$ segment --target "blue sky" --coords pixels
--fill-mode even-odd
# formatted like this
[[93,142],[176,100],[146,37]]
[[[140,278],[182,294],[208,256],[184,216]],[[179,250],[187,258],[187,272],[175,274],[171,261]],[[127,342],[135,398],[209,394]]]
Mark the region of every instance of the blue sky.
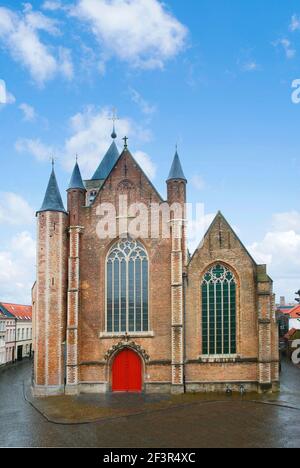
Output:
[[284,2],[277,0],[188,0],[169,0],[162,3],[156,0],[76,0],[61,3],[54,1],[28,3],[0,1],[0,98],[5,82],[7,104],[0,104],[1,185],[0,194],[0,296],[3,300],[29,302],[29,286],[34,278],[35,222],[33,214],[41,205],[49,175],[51,154],[57,158],[56,169],[62,193],[67,186],[76,152],[85,178],[91,176],[110,142],[111,123],[108,118],[112,108],[117,107],[120,120],[117,125],[119,138],[128,133],[130,149],[146,169],[160,192],[165,195],[165,183],[177,143],[184,170],[189,181],[189,202],[204,202],[207,223],[220,208],[258,262],[268,263],[277,294],[293,299],[294,290],[300,286],[300,214],[299,210],[300,144],[299,132],[300,106],[292,102],[292,82],[300,78],[300,0]]

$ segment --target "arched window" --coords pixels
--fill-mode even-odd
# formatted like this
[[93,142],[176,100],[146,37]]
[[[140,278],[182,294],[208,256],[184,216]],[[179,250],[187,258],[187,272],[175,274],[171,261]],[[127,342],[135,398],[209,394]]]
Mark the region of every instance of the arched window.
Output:
[[109,253],[107,260],[107,287],[106,322],[107,332],[113,333],[132,332],[146,332],[149,330],[148,307],[148,285],[149,267],[148,256],[146,251],[141,243],[128,238],[120,241],[113,246]]
[[203,355],[229,355],[236,354],[236,296],[237,286],[234,274],[225,266],[221,264],[215,265],[204,275],[202,285],[202,339],[203,347],[202,351]]

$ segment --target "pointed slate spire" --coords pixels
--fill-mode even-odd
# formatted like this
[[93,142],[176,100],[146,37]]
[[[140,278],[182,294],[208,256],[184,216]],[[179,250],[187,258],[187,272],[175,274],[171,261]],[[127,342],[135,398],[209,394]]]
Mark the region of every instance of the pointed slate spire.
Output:
[[184,174],[181,164],[177,149],[176,150],[175,156],[174,158],[167,182],[171,181],[172,180],[183,180],[187,182],[187,180]]
[[111,145],[100,164],[92,178],[92,180],[105,180],[111,171],[115,164],[119,158],[120,155],[116,144],[114,140]]
[[54,164],[52,170],[50,177],[43,204],[41,208],[37,213],[48,211],[54,211],[66,213],[58,186],[56,177],[54,169]]
[[75,189],[86,190],[83,182],[79,166],[76,158],[76,163],[73,171],[68,189],[68,190],[73,189]]

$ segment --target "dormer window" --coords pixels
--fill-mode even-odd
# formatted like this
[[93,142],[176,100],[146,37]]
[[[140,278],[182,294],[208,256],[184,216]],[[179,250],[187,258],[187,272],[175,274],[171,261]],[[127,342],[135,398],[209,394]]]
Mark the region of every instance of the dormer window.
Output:
[[90,192],[89,197],[89,204],[92,204],[94,201],[97,195],[97,191],[94,190]]

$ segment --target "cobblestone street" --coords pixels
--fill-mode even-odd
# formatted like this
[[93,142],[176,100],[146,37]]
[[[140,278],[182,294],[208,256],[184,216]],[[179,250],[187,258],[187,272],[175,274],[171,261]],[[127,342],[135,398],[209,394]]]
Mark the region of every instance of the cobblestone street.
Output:
[[[169,408],[148,410],[146,414],[132,414],[125,417],[105,418],[99,422],[84,424],[63,425],[49,422],[25,400],[23,382],[30,378],[31,365],[28,361],[0,372],[0,447],[35,447],[39,446],[48,447],[141,447],[150,448],[159,447],[163,448],[198,447],[300,447],[300,369],[284,361],[282,376],[282,391],[280,395],[256,402],[249,400],[242,401],[236,398],[219,401],[200,400],[192,403]],[[96,396],[90,398],[93,405],[97,399]]]

